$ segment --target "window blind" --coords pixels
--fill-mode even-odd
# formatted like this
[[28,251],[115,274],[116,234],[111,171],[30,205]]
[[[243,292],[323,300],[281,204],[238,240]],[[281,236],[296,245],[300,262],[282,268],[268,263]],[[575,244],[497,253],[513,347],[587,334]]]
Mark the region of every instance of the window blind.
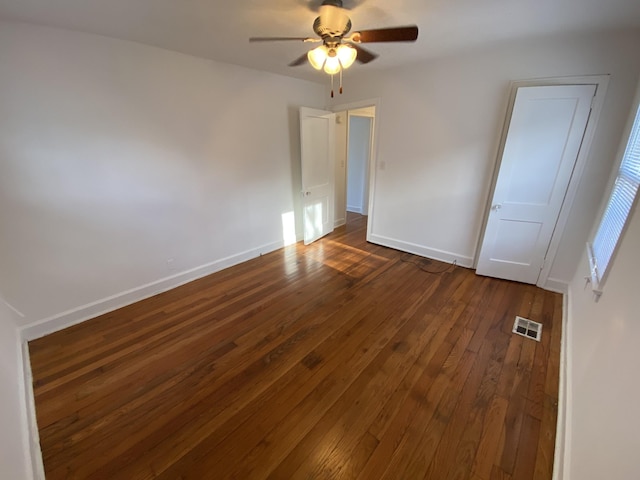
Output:
[[595,236],[589,250],[592,273],[592,280],[596,281],[596,286],[602,283],[634,202],[640,185],[640,107],[636,113],[632,129],[611,195]]

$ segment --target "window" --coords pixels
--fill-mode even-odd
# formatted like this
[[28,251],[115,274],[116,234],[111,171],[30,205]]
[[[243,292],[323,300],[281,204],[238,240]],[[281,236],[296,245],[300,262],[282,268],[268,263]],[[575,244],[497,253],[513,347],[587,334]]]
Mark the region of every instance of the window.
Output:
[[588,249],[591,272],[592,287],[597,298],[601,293],[601,286],[606,276],[613,255],[637,195],[640,183],[640,107],[636,114],[631,132],[612,191],[611,195],[592,244],[588,244]]

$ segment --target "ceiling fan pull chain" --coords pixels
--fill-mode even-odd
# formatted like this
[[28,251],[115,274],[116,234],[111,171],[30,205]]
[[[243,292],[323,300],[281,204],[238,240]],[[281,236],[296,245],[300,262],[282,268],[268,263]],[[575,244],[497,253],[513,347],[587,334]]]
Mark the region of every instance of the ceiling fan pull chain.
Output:
[[342,87],[343,79],[343,70],[341,67],[340,72],[340,78],[339,93],[342,94],[343,92],[343,85]]
[[334,76],[335,75],[331,74],[331,98],[334,98]]

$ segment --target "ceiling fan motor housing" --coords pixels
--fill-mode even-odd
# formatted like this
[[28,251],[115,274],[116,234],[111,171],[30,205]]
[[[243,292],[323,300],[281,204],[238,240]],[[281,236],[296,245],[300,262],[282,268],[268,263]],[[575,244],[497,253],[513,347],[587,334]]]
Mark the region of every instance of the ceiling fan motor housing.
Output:
[[313,26],[314,32],[319,36],[324,39],[328,37],[333,38],[340,38],[350,31],[352,26],[350,18],[342,7],[342,1],[325,0],[320,8],[320,14],[315,20]]

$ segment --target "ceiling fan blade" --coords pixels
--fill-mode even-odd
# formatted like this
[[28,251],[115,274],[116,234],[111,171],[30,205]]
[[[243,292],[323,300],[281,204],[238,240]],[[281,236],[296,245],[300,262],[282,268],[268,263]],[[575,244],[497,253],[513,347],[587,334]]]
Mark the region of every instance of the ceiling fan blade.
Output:
[[366,64],[376,59],[378,55],[356,44],[351,45],[356,49],[357,55],[356,59],[359,63]]
[[287,65],[291,67],[298,66],[299,66],[307,62],[308,58],[307,53],[306,53],[302,55]]
[[252,37],[248,39],[250,43],[260,42],[281,41],[292,41],[313,42],[318,42],[322,40],[320,39],[305,37]]
[[418,37],[418,28],[415,24],[410,26],[395,27],[379,29],[365,30],[354,33],[351,37],[352,41],[359,43],[386,42],[410,42],[415,41]]

